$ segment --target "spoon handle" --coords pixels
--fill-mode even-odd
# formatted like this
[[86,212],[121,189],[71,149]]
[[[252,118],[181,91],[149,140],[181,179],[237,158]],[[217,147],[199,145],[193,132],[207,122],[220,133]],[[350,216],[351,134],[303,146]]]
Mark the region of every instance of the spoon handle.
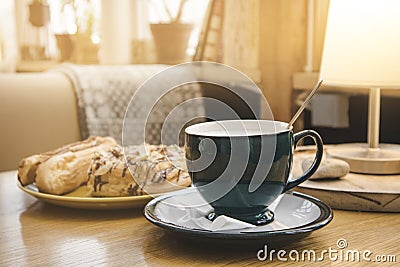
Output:
[[310,94],[307,97],[303,103],[299,108],[293,117],[290,121],[288,125],[288,128],[291,128],[294,123],[298,118],[302,112],[309,103],[311,99],[314,95],[321,85],[323,81],[324,80],[320,80],[315,86],[312,90]]

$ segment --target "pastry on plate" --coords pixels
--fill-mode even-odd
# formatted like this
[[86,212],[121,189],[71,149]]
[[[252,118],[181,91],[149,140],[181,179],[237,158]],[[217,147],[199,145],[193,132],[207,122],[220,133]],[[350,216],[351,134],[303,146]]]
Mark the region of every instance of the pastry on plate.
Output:
[[124,154],[121,147],[117,146],[111,151],[105,151],[97,153],[93,159],[89,169],[89,178],[87,186],[90,191],[92,196],[101,197],[136,196],[136,195],[153,194],[176,190],[181,188],[190,186],[191,182],[188,172],[184,169],[185,163],[184,154],[181,148],[175,145],[169,146],[164,146],[146,145],[144,146],[134,146],[125,148]]
[[97,152],[112,150],[117,144],[113,138],[109,137],[89,137],[88,139],[67,145],[55,150],[44,153],[37,154],[23,159],[20,163],[18,169],[18,178],[22,185],[30,184],[35,182],[38,189],[41,192],[59,195],[67,193],[76,189],[81,185],[86,183],[88,179],[87,171],[94,156]]

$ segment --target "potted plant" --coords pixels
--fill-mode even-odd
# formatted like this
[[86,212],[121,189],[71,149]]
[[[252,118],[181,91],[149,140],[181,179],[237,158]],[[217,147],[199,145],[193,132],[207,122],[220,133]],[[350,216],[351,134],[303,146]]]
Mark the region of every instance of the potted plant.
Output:
[[178,10],[175,17],[172,13],[164,0],[163,0],[164,10],[168,17],[170,22],[164,23],[149,24],[153,37],[157,54],[158,62],[164,64],[176,64],[184,62],[186,59],[186,51],[188,46],[188,42],[192,31],[194,27],[193,24],[183,23],[181,20],[184,8],[187,0],[181,0],[179,4]]
[[32,25],[36,27],[42,27],[46,25],[47,25],[50,20],[50,13],[49,6],[46,2],[45,0],[34,0],[30,3],[29,8],[29,20]]
[[56,38],[60,53],[60,61],[70,61],[81,64],[93,63],[97,63],[97,59],[98,47],[92,42],[91,37],[93,30],[94,15],[92,11],[91,0],[62,0],[61,11],[62,14],[68,7],[74,15],[74,25],[69,25],[70,29],[72,29],[70,33],[56,34]]

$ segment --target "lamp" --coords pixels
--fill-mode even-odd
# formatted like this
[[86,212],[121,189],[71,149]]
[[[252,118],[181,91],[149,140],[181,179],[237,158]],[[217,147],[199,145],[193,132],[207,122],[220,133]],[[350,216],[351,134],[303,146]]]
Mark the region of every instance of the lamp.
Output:
[[[393,174],[400,173],[400,146],[392,144],[379,144],[380,100],[380,89],[400,89],[400,1],[396,0],[331,0],[330,4],[319,80],[323,80],[325,85],[337,87],[360,88],[369,89],[368,144],[341,144],[327,151],[329,155],[348,161],[352,172],[376,174]],[[392,123],[399,123],[398,118]]]

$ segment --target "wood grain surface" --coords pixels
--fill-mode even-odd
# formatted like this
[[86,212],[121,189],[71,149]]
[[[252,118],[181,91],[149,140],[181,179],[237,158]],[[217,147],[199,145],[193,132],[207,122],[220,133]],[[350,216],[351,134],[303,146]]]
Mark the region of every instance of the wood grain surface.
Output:
[[[274,257],[272,261],[258,261],[257,252],[264,246],[234,246],[227,244],[217,247],[209,245],[201,245],[191,241],[179,239],[174,235],[170,234],[146,221],[142,215],[142,209],[106,211],[93,211],[64,208],[43,203],[17,189],[16,171],[0,173],[0,266],[171,266],[203,266],[207,265],[220,266],[233,265],[246,266],[251,264],[257,266],[273,266],[284,263]],[[338,249],[336,242],[341,238],[347,241],[348,249],[361,251],[368,250],[372,252],[370,258],[380,255],[395,255],[400,263],[400,241],[399,237],[400,223],[400,215],[391,213],[355,212],[334,210],[334,220],[327,226],[313,233],[304,239],[291,244],[285,244],[282,248],[288,252],[293,249],[301,251],[305,249],[314,250],[318,253],[325,249]],[[324,262],[311,263],[319,265],[346,265],[353,266],[355,262],[332,261],[326,256]],[[300,266],[310,266],[310,261],[294,262]],[[377,264],[373,266],[393,266],[394,263]],[[359,266],[364,266],[367,262],[360,262]],[[285,264],[293,262],[289,260]]]

